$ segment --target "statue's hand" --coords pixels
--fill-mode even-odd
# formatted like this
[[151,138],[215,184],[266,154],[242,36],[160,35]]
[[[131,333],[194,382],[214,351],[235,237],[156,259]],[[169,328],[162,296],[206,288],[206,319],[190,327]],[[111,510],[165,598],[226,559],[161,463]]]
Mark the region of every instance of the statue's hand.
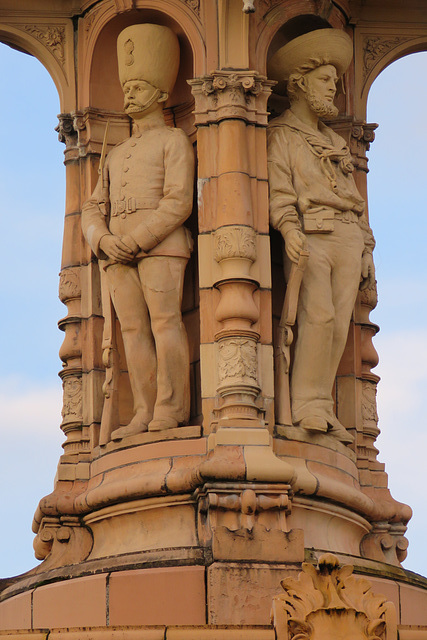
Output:
[[135,254],[119,237],[111,234],[106,234],[101,239],[99,244],[100,248],[108,257],[117,262],[122,263],[126,263],[131,261]]
[[293,228],[286,233],[284,238],[285,242],[285,246],[286,252],[291,261],[297,263],[299,259],[302,250],[306,249],[307,242],[305,236],[299,229]]
[[362,256],[361,278],[361,282],[359,287],[361,291],[362,290],[375,286],[375,269],[372,254],[369,252],[365,252]]
[[135,255],[139,252],[140,248],[132,236],[128,235],[122,235],[124,236],[120,236],[121,241],[132,251],[133,255]]

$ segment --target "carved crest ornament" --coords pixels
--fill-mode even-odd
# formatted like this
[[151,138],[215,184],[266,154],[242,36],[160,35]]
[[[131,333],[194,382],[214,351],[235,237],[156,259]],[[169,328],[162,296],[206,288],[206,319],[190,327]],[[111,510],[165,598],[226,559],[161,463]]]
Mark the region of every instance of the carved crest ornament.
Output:
[[[275,625],[278,640],[343,640],[384,640],[387,622],[387,612],[394,606],[382,595],[374,594],[370,583],[366,578],[353,576],[353,567],[349,565],[340,566],[337,557],[329,552],[319,557],[318,568],[308,563],[303,563],[302,570],[297,579],[291,577],[284,579],[281,583],[285,593],[274,598],[272,616]],[[386,638],[392,637],[390,632]]]

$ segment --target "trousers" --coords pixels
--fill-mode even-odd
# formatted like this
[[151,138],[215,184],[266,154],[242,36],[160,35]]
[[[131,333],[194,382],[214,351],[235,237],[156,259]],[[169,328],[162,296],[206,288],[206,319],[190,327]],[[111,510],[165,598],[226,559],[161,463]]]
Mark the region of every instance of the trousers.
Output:
[[139,260],[136,265],[114,264],[107,267],[106,274],[110,294],[120,325],[134,402],[134,410],[147,425],[153,419],[174,419],[179,425],[188,422],[190,410],[189,353],[187,337],[181,314],[184,274],[188,258],[157,256],[151,256]]
[[[346,343],[352,312],[355,304],[361,276],[361,260],[364,247],[362,232],[357,223],[348,223],[335,219],[333,232],[322,234],[306,234],[308,249],[310,254],[301,285],[297,314],[297,322],[298,332],[291,372],[290,389],[292,416],[293,422],[297,424],[304,418],[311,416],[320,416],[329,421],[334,420],[332,389],[337,371]],[[285,262],[285,275],[290,271],[290,262],[288,258]]]

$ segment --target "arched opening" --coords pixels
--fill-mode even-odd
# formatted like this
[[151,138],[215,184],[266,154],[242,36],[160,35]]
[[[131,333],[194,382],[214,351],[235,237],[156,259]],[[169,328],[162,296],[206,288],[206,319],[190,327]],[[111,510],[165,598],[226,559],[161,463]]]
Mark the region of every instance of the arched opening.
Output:
[[369,94],[368,109],[368,122],[379,122],[375,140],[369,153],[369,172],[368,183],[370,222],[378,244],[374,253],[378,283],[379,305],[371,315],[372,320],[380,325],[381,331],[375,339],[375,346],[379,353],[380,363],[376,371],[382,379],[378,387],[378,400],[379,426],[382,432],[378,440],[379,460],[385,461],[393,497],[410,505],[414,511],[408,533],[410,545],[404,567],[426,575],[427,571],[423,531],[425,527],[425,465],[424,458],[427,441],[424,416],[424,400],[427,377],[425,363],[427,356],[427,292],[425,239],[427,232],[427,219],[425,213],[425,188],[427,129],[425,122],[425,106],[427,99],[427,88],[421,80],[426,74],[427,52],[413,54],[400,59],[385,69],[375,81]]
[[3,554],[1,576],[15,575],[29,569],[36,563],[32,550],[31,521],[40,496],[50,492],[63,436],[59,428],[62,392],[57,373],[60,366],[58,352],[63,337],[57,327],[57,321],[64,313],[64,308],[58,299],[58,272],[60,267],[65,185],[65,172],[62,163],[63,151],[55,133],[56,115],[60,110],[57,90],[49,74],[36,58],[14,50],[2,44],[0,48],[0,63],[3,98],[0,102],[1,141],[2,247],[0,254],[1,276],[0,357],[0,432],[1,436],[0,459],[3,513],[7,515],[8,526],[2,528],[2,543],[5,549],[11,548],[19,553]]

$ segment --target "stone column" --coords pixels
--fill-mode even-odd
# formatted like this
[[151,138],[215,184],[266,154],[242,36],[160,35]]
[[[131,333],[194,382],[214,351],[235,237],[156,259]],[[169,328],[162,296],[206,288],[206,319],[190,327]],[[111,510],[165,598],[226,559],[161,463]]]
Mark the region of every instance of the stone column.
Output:
[[[268,228],[268,188],[266,170],[266,148],[265,129],[267,122],[266,102],[271,90],[271,83],[254,71],[221,71],[190,81],[196,102],[195,121],[198,131],[199,178],[198,182],[201,325],[201,363],[203,411],[207,429],[211,434],[209,441],[210,450],[226,445],[240,447],[246,465],[244,473],[248,480],[290,480],[294,471],[273,455],[270,435],[265,422],[273,424],[272,400],[273,396],[273,365],[271,341],[271,304],[270,259]],[[269,467],[263,465],[263,456],[267,456]]]

